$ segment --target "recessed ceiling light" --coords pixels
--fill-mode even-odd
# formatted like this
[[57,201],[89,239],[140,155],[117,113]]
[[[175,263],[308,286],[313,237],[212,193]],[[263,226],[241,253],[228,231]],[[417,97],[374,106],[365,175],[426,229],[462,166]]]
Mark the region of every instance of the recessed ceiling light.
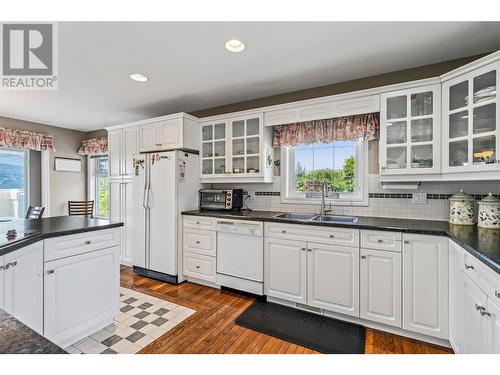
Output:
[[242,52],[245,48],[245,43],[240,40],[236,39],[231,39],[233,40],[230,40],[225,43],[225,47],[228,51],[233,52]]
[[147,77],[143,75],[138,73],[133,73],[135,74],[131,74],[130,77],[131,79],[140,82],[144,82],[148,81],[148,77]]

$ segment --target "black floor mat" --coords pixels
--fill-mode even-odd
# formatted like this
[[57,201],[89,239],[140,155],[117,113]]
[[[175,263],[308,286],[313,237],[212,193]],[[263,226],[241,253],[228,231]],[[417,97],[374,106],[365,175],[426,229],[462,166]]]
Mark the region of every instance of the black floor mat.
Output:
[[350,323],[277,304],[257,300],[235,320],[235,324],[284,340],[324,353],[333,354],[364,354],[365,344],[365,327]]

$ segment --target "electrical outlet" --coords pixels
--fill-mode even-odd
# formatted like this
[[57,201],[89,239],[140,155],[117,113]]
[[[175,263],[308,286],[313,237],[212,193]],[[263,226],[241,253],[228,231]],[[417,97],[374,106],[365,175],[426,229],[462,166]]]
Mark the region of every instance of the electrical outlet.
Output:
[[255,197],[255,192],[253,191],[247,190],[249,191],[244,191],[243,194],[245,197],[248,197],[248,199],[254,199]]
[[426,204],[427,202],[427,193],[413,193],[412,196],[412,203],[415,204]]

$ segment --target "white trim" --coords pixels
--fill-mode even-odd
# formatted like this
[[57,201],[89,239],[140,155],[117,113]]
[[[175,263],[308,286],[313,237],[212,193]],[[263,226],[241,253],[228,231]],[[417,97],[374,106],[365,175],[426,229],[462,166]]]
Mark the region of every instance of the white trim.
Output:
[[50,217],[51,210],[50,209],[50,170],[51,172],[50,165],[50,150],[42,150],[41,153],[41,204],[45,209],[45,217]]
[[264,112],[289,109],[316,104],[326,103],[334,101],[358,98],[366,96],[375,95],[396,90],[413,88],[423,86],[434,84],[440,84],[440,79],[438,77],[424,79],[382,86],[339,94],[303,100],[289,102],[281,104],[262,107],[252,109],[238,112],[232,112],[223,114],[200,118],[201,121],[215,121],[226,118],[231,117],[245,116],[250,115],[256,112]]
[[500,60],[500,51],[496,51],[488,55],[464,65],[444,74],[439,77],[441,82],[444,82],[454,78],[460,75],[468,73],[472,71]]
[[[358,184],[361,188],[361,198],[359,199],[340,198],[336,199],[326,199],[326,203],[330,203],[334,206],[368,206],[368,163],[368,142],[358,142],[356,154],[363,157],[356,159],[357,171],[356,175],[358,182]],[[281,202],[285,204],[317,205],[321,204],[321,198],[307,198],[300,196],[290,196],[289,193],[291,188],[290,184],[292,180],[288,177],[293,174],[294,162],[290,160],[292,157],[291,149],[288,147],[281,147],[281,172],[282,172],[280,181],[281,189]]]
[[185,119],[189,119],[198,123],[199,119],[193,116],[183,112],[171,114],[168,115],[151,118],[140,120],[122,124],[117,124],[103,128],[109,132],[113,130],[127,128],[140,125],[144,125],[157,122],[181,118]]

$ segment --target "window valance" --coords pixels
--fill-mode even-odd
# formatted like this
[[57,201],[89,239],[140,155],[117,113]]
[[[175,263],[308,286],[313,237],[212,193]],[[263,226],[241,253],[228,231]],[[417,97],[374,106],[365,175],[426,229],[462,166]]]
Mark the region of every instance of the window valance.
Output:
[[358,115],[308,121],[274,126],[273,147],[288,146],[294,146],[298,144],[327,143],[335,141],[358,140],[365,140],[378,139],[380,127],[379,122],[379,117],[377,113],[370,113]]
[[86,139],[81,141],[81,145],[78,153],[82,155],[100,154],[104,154],[108,152],[108,142],[107,137],[101,137],[97,138]]
[[7,129],[0,126],[0,146],[6,147],[28,149],[40,151],[45,150],[50,150],[55,151],[53,137],[52,135],[32,132],[24,130],[12,129]]

